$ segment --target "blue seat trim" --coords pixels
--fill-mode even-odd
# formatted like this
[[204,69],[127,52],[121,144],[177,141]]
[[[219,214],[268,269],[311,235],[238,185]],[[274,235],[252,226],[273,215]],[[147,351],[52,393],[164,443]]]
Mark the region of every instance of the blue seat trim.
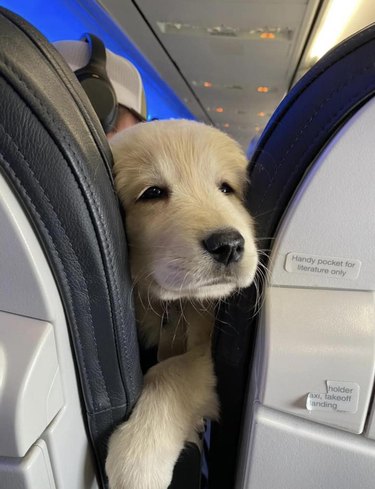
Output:
[[[282,102],[271,119],[262,136],[252,161],[250,174],[251,186],[248,196],[248,207],[256,220],[258,238],[272,237],[291,198],[305,173],[337,131],[355,111],[375,94],[375,25],[372,25],[344,42],[330,52],[301,79]],[[269,240],[261,240],[261,246],[269,247]]]

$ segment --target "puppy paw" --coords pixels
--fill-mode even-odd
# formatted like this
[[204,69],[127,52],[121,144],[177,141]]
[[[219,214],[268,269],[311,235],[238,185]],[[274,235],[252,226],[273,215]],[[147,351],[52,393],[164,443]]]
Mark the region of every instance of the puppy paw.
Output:
[[209,346],[201,345],[182,355],[172,357],[152,367],[145,377],[143,390],[129,420],[120,426],[110,438],[106,469],[111,489],[167,489],[172,479],[174,466],[190,432],[200,426],[201,418],[207,415],[213,417],[217,414],[218,406],[215,388],[215,379]]
[[106,464],[106,471],[108,476],[110,489],[167,489],[170,484],[172,479],[174,466],[178,453],[168,454],[165,446],[160,450],[159,444],[162,444],[162,440],[150,439],[150,435],[147,431],[146,427],[141,427],[137,426],[130,421],[120,426],[111,437],[109,445],[109,449]]

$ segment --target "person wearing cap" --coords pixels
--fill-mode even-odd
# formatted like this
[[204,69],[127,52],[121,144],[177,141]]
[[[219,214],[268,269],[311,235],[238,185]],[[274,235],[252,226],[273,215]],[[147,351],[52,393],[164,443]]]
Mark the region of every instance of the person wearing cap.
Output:
[[[132,63],[123,57],[116,54],[105,48],[101,41],[93,35],[87,35],[90,42],[84,40],[76,41],[56,41],[54,45],[77,76],[84,88],[84,83],[80,80],[79,73],[86,68],[92,63],[92,41],[98,42],[98,48],[103,50],[104,59],[98,69],[103,70],[103,76],[110,85],[113,90],[115,103],[117,102],[116,111],[113,121],[108,125],[101,120],[102,124],[108,139],[109,139],[118,132],[146,120],[146,107],[144,91],[142,81],[139,73]],[[89,95],[89,98],[100,119],[100,117],[96,106],[96,102],[100,103],[101,94],[99,89],[93,96]],[[94,70],[98,67],[98,63],[94,64]],[[94,79],[95,73],[90,76]]]

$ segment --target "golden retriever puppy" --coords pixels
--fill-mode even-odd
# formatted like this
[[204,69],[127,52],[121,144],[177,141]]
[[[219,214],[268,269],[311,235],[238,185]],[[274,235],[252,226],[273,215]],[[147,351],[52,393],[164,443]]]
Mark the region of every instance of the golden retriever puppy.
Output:
[[126,212],[126,228],[129,245],[131,272],[135,290],[136,315],[141,337],[147,346],[158,345],[159,363],[146,374],[142,393],[129,420],[119,426],[110,439],[106,468],[111,489],[167,489],[171,481],[174,465],[185,443],[201,425],[204,417],[217,418],[218,410],[210,342],[214,320],[212,311],[216,300],[226,297],[236,289],[248,286],[254,278],[258,260],[251,219],[243,204],[246,176],[247,160],[237,143],[221,131],[197,122],[182,120],[171,120],[139,124],[116,135],[111,142],[115,163],[114,169],[116,189]]

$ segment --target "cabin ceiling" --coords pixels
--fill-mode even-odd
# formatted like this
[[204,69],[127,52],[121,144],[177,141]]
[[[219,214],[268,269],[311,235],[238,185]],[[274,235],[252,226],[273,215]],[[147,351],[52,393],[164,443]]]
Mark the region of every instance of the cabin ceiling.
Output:
[[235,138],[246,151],[251,140],[261,132],[279,103],[290,87],[301,64],[302,55],[321,2],[317,0],[150,0],[101,0],[101,4],[148,59],[164,79],[198,119],[215,125]]

